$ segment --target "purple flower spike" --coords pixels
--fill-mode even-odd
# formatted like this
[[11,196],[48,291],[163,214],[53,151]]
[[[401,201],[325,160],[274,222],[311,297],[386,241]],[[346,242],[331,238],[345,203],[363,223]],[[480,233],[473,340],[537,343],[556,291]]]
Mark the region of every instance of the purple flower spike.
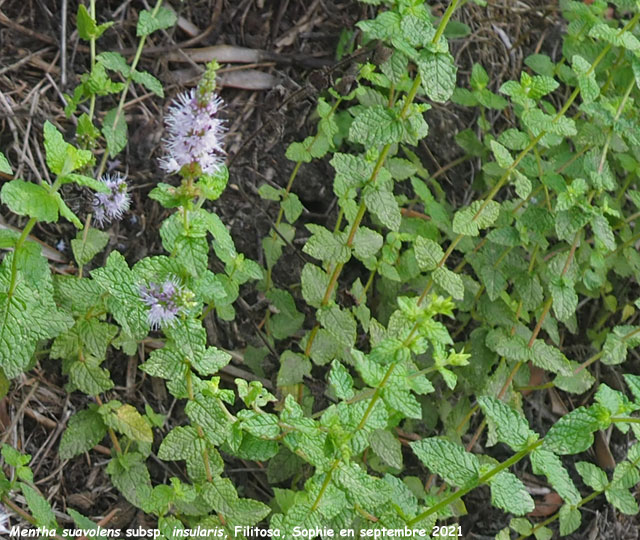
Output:
[[100,181],[104,183],[110,189],[110,193],[103,193],[99,192],[95,193],[93,204],[93,212],[95,221],[102,227],[112,221],[121,219],[124,212],[128,210],[130,205],[130,198],[127,192],[127,185],[125,179],[118,173],[111,175],[104,175]]
[[163,326],[163,328],[172,326],[177,316],[185,311],[188,304],[186,296],[192,294],[187,291],[183,291],[176,278],[169,278],[163,284],[151,283],[147,286],[142,286],[140,292],[142,299],[150,308],[147,317],[151,329],[155,330]]
[[180,94],[174,101],[165,120],[165,124],[169,135],[165,142],[165,147],[167,154],[160,162],[161,167],[168,173],[177,173],[185,166],[193,166],[198,165],[204,174],[213,174],[217,172],[223,163],[223,152],[222,143],[224,128],[222,120],[215,118],[223,102],[220,97],[213,93],[206,94],[204,98],[195,88],[189,92]]

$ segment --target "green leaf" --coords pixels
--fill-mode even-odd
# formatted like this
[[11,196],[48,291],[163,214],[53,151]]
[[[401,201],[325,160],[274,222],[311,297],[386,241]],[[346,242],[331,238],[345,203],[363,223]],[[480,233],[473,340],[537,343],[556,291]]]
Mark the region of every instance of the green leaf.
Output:
[[313,224],[309,224],[305,226],[312,234],[303,247],[303,252],[317,259],[334,263],[346,263],[350,257],[350,251],[344,242],[324,227]]
[[147,36],[157,30],[169,28],[175,25],[177,18],[175,13],[171,10],[164,7],[160,7],[154,16],[152,11],[145,10],[141,11],[138,19],[136,35],[139,37]]
[[83,266],[93,259],[94,256],[104,249],[108,242],[110,237],[108,233],[92,228],[80,233],[71,241],[71,245],[74,256],[78,265]]
[[575,464],[576,469],[580,475],[584,483],[596,491],[603,491],[609,482],[606,473],[598,467],[588,462],[580,461]]
[[174,247],[174,252],[186,270],[191,276],[196,277],[201,276],[206,270],[208,266],[208,262],[209,246],[206,238],[201,236],[188,236],[185,234],[180,234],[176,239]]
[[581,514],[578,509],[568,504],[564,504],[559,511],[559,525],[560,535],[563,536],[569,535],[579,528],[581,521]]
[[70,459],[78,455],[91,449],[101,441],[106,434],[107,430],[102,418],[95,410],[90,409],[79,411],[79,412],[69,418],[67,425],[60,442],[59,453],[61,459]]
[[145,71],[133,71],[131,74],[132,80],[139,84],[140,84],[153,93],[161,98],[164,98],[164,92],[162,84],[158,79],[149,73]]
[[572,63],[573,69],[577,76],[581,95],[582,99],[585,104],[593,102],[600,95],[600,89],[595,77],[595,70],[592,69],[591,63],[586,60],[580,55],[574,55],[572,58]]
[[106,141],[110,158],[114,158],[120,151],[124,149],[127,143],[127,124],[124,114],[119,114],[117,124],[115,124],[116,116],[118,110],[115,108],[107,112],[103,120],[102,132]]
[[1,172],[8,175],[13,175],[13,171],[10,165],[10,164],[5,156],[1,151],[0,153],[0,172]]
[[272,289],[264,295],[273,305],[277,312],[270,317],[270,326],[273,336],[277,339],[284,339],[296,333],[301,327],[304,321],[304,315],[297,311],[294,299],[287,291],[276,289]]
[[434,282],[444,289],[449,294],[455,299],[460,300],[464,299],[464,285],[461,276],[445,267],[437,267],[432,274]]
[[489,77],[486,71],[481,64],[475,63],[473,64],[470,80],[471,87],[475,90],[480,90],[486,88],[489,82]]
[[354,252],[355,256],[364,261],[376,255],[378,251],[382,248],[384,241],[383,237],[377,232],[361,225],[356,232],[354,239]]
[[295,353],[292,351],[284,351],[280,357],[280,368],[278,373],[277,382],[278,387],[293,385],[302,383],[305,376],[310,377],[312,368],[310,360],[303,355]]
[[537,439],[537,435],[534,431],[530,429],[526,419],[523,415],[500,400],[489,396],[483,396],[477,399],[480,406],[486,416],[489,423],[495,431],[499,441],[505,443],[513,450],[517,452],[527,447],[533,440]]
[[172,429],[164,438],[158,450],[157,458],[166,461],[188,460],[198,456],[201,456],[206,449],[206,441],[200,437],[196,429],[192,426],[177,426]]
[[565,322],[576,312],[578,301],[578,297],[571,282],[564,276],[560,276],[553,279],[549,285],[549,287],[553,300],[553,306],[554,312],[558,320]]
[[353,379],[347,368],[337,359],[333,360],[331,370],[329,374],[329,382],[337,398],[343,400],[348,400],[352,399],[354,395],[353,384]]
[[33,217],[40,221],[49,222],[55,222],[58,218],[58,207],[56,202],[49,191],[43,186],[19,180],[13,180],[3,185],[0,194],[3,203],[7,205],[12,212],[19,215]]
[[399,206],[392,192],[381,189],[377,189],[374,187],[365,188],[364,195],[364,201],[368,210],[374,214],[380,221],[384,225],[395,232],[399,229],[401,221],[401,214]]
[[200,395],[193,400],[188,402],[185,408],[185,411],[191,422],[202,427],[206,438],[213,445],[218,446],[226,439],[227,435],[229,420],[227,416],[216,398]]
[[295,193],[290,192],[284,195],[281,205],[284,212],[286,218],[289,223],[294,223],[299,217],[303,213],[304,208],[299,198]]
[[105,30],[114,24],[113,22],[104,23],[98,26],[95,21],[91,16],[84,5],[80,4],[78,7],[77,16],[77,22],[78,34],[80,38],[86,41],[99,38]]
[[153,435],[151,427],[146,419],[130,404],[123,404],[104,417],[105,423],[112,428],[126,436],[130,439],[138,442],[149,443],[153,442]]
[[349,139],[356,143],[361,143],[366,148],[401,142],[404,135],[404,128],[401,121],[395,112],[382,105],[373,105],[362,110],[354,119],[349,130]]
[[419,235],[414,242],[414,253],[419,266],[421,270],[426,271],[434,270],[443,259],[444,257],[444,253],[440,245],[432,240]]
[[466,451],[459,445],[442,438],[429,438],[410,443],[411,448],[420,460],[434,473],[439,475],[447,482],[458,487],[477,484],[479,472],[478,457]]
[[624,514],[635,516],[639,510],[638,503],[632,493],[630,493],[628,489],[618,489],[612,488],[605,491],[606,499],[617,509]]
[[240,428],[254,436],[259,438],[270,439],[276,439],[280,434],[280,429],[277,415],[246,409],[243,409],[236,414],[240,420]]
[[79,389],[86,394],[94,396],[102,393],[112,388],[113,384],[109,372],[105,369],[100,367],[100,360],[89,356],[80,361],[74,361],[69,370],[71,382]]
[[372,449],[381,460],[388,465],[396,469],[403,469],[403,458],[401,448],[401,444],[393,434],[385,429],[377,429],[370,434],[369,441]]
[[343,310],[338,306],[334,304],[330,306],[321,308],[318,313],[318,320],[327,331],[344,347],[351,348],[355,344],[357,327],[356,322],[351,313]]
[[492,505],[519,516],[524,515],[530,512],[535,508],[535,504],[531,496],[528,492],[524,484],[513,474],[507,471],[502,471],[493,477],[489,482],[491,490],[491,499]]
[[218,199],[224,191],[227,185],[229,177],[229,172],[226,166],[222,166],[213,174],[203,174],[194,185],[199,189],[202,196],[211,201]]
[[106,51],[99,54],[96,59],[100,63],[107,69],[120,73],[125,78],[129,77],[131,70],[125,58],[120,53],[108,51]]
[[312,307],[319,308],[329,283],[329,278],[325,272],[320,268],[308,262],[303,268],[301,275],[302,296],[307,303]]
[[25,483],[19,483],[22,492],[33,517],[35,518],[37,526],[56,529],[58,528],[55,516],[48,501],[34,489]]
[[491,148],[495,158],[498,164],[501,168],[506,169],[510,168],[514,161],[514,159],[506,148],[495,140],[492,140],[490,143]]
[[422,86],[428,97],[434,101],[442,103],[446,102],[451,96],[454,90],[456,82],[456,74],[457,70],[453,56],[447,52],[434,52],[424,48],[420,53],[417,63],[419,73],[422,79]]
[[149,500],[152,490],[151,482],[149,472],[144,462],[144,456],[136,452],[131,452],[117,457],[111,460],[107,466],[106,470],[110,477],[113,484],[130,503],[138,507],[143,507],[144,503]]
[[476,201],[467,208],[457,211],[454,216],[453,225],[453,229],[455,233],[470,236],[478,236],[480,230],[488,227],[493,224],[498,217],[500,208],[499,202],[491,201],[484,203],[481,201]]
[[141,339],[146,336],[149,330],[146,309],[141,299],[139,288],[135,275],[129,268],[123,256],[119,252],[115,251],[109,255],[105,267],[93,270],[92,276],[99,286],[109,295],[106,301],[111,313],[127,334],[137,339]]
[[591,410],[584,407],[579,407],[561,418],[550,428],[544,440],[544,447],[559,455],[576,454],[585,451],[593,444],[593,433],[602,427],[600,421]]
[[544,474],[552,486],[564,501],[572,505],[576,505],[580,502],[581,498],[580,494],[558,456],[552,452],[543,448],[537,448],[531,454],[531,463],[535,474]]

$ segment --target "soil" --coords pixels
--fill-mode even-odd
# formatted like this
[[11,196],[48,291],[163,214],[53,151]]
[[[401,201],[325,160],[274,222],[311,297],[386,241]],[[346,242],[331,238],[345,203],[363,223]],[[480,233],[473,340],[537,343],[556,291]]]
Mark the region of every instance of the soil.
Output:
[[[111,249],[121,251],[131,264],[145,256],[162,253],[158,230],[168,213],[146,196],[158,181],[168,181],[157,164],[162,153],[163,117],[171,98],[192,85],[200,66],[179,50],[225,44],[278,54],[253,63],[251,69],[271,76],[269,88],[259,90],[226,86],[221,89],[228,132],[226,137],[230,179],[228,189],[211,207],[229,227],[240,252],[264,265],[261,240],[269,231],[277,213],[277,205],[261,200],[256,190],[263,182],[285,187],[294,165],[284,157],[287,145],[315,131],[314,104],[330,82],[347,71],[353,62],[336,60],[336,48],[344,29],[353,30],[356,22],[373,14],[374,7],[351,0],[193,0],[171,3],[185,22],[181,27],[151,35],[140,65],[164,82],[165,101],[136,86],[129,93],[126,112],[130,141],[124,152],[108,166],[127,172],[132,189],[132,206],[127,218],[111,229],[112,241],[94,263],[101,266]],[[88,50],[75,31],[76,0],[0,0],[0,145],[21,178],[33,182],[48,176],[43,162],[41,134],[45,120],[53,121],[69,138],[75,129],[64,113],[63,93],[71,93],[89,64]],[[125,502],[106,476],[105,465],[111,452],[101,445],[85,457],[61,463],[56,450],[67,417],[86,406],[87,398],[77,393],[67,395],[57,361],[43,359],[34,370],[12,384],[9,395],[0,401],[0,422],[4,440],[33,455],[37,487],[60,512],[72,507],[115,528],[153,527],[142,514]],[[563,26],[556,0],[495,0],[486,8],[467,3],[454,18],[469,25],[472,34],[450,41],[459,70],[458,83],[466,86],[473,63],[479,62],[489,71],[492,91],[507,79],[518,78],[526,56],[537,51],[558,58]],[[433,104],[427,115],[431,135],[416,150],[429,172],[442,171],[440,181],[454,206],[470,200],[477,163],[470,161],[448,166],[463,153],[453,142],[454,134],[476,123],[472,113],[458,106]],[[135,369],[139,359],[113,354],[106,363],[117,385],[109,398],[125,400],[142,410],[147,402],[158,412],[171,412],[172,423],[179,424],[185,417],[160,386]],[[267,305],[262,294],[252,286],[244,287],[236,321],[208,320],[209,336],[227,349],[240,351],[264,345],[255,337]],[[293,188],[307,209],[299,222],[333,225],[337,213],[332,187],[332,167],[323,159],[303,166]],[[98,50],[121,50],[130,60],[136,44],[135,21],[147,2],[135,0],[97,1],[98,22],[115,21],[98,42]],[[588,504],[582,528],[573,538],[637,538],[637,525],[621,519],[601,497]],[[465,497],[468,514],[459,520],[467,538],[491,538],[508,523],[509,517],[487,505],[488,494],[479,490]],[[39,225],[32,234],[47,245],[52,266],[56,272],[75,272],[69,247],[76,230],[70,224]],[[273,494],[262,468],[227,457],[227,473],[246,495],[267,501]],[[300,250],[307,230],[301,226],[273,275],[279,289],[294,287],[306,257]],[[170,476],[184,476],[178,464],[149,460],[153,480],[163,482]],[[70,189],[63,195],[83,218],[91,201],[83,191]],[[275,380],[278,359],[269,354],[255,374]],[[0,222],[20,228],[24,223],[1,207]],[[509,125],[512,118],[497,112],[488,118],[492,124]],[[248,69],[240,63],[227,63],[221,72],[227,75]],[[323,371],[312,386],[319,397],[324,393]],[[116,106],[112,98],[101,98],[99,111]],[[254,72],[249,72],[249,86],[260,82]],[[433,3],[434,14],[442,14],[445,5]],[[356,266],[349,272],[363,272]]]

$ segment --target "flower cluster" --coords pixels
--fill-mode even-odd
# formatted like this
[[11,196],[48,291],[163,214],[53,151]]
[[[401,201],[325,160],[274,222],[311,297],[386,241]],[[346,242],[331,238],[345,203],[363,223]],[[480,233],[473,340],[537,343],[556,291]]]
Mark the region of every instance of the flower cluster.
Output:
[[186,166],[192,168],[198,166],[200,170],[195,173],[214,174],[218,171],[223,162],[222,138],[224,130],[223,121],[216,116],[223,102],[214,92],[204,92],[199,89],[193,89],[189,92],[180,94],[169,109],[169,113],[165,121],[168,132],[168,137],[165,141],[167,154],[160,162],[162,168],[169,173],[178,173]]
[[124,212],[128,210],[130,205],[130,198],[127,192],[127,185],[125,180],[118,172],[113,175],[105,175],[99,180],[103,183],[111,190],[107,193],[96,192],[94,196],[93,207],[93,214],[95,220],[101,227],[115,220],[120,220]]
[[150,283],[149,286],[141,286],[140,291],[142,299],[150,308],[147,317],[150,327],[155,330],[161,327],[165,328],[172,326],[177,316],[186,312],[188,308],[193,306],[193,293],[182,288],[177,278],[173,277],[165,280],[162,284],[156,283]]

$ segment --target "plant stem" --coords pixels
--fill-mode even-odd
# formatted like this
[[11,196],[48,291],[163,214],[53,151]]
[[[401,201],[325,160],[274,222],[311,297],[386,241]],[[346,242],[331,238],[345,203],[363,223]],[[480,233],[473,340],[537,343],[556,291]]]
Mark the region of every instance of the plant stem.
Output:
[[[142,36],[138,44],[130,69],[130,73],[125,82],[125,86],[121,94],[112,126],[113,131],[115,131],[118,125],[123,109],[131,82],[132,82],[132,75],[136,68],[141,56],[147,36]],[[96,177],[100,178],[104,172],[105,167],[109,152],[105,148],[98,170]],[[162,4],[162,0],[157,0],[150,16],[155,17]]]

